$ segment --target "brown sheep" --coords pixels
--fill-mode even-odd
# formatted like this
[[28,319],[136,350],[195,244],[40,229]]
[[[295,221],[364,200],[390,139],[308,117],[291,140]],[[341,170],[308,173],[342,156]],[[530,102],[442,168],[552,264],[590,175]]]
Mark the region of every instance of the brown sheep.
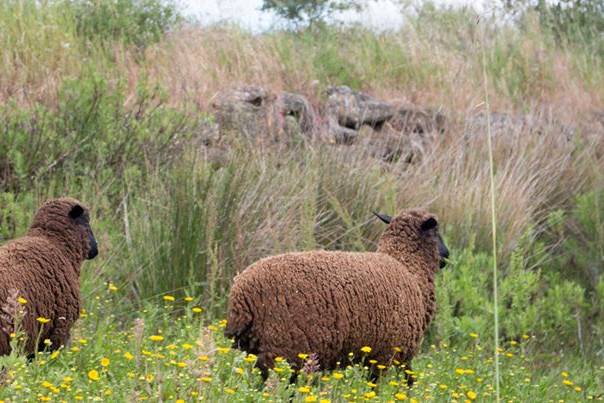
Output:
[[[290,253],[265,258],[253,264],[236,276],[229,296],[226,336],[234,338],[235,346],[249,353],[257,355],[257,365],[265,380],[277,357],[284,357],[297,369],[304,365],[299,353],[316,354],[321,369],[334,369],[349,362],[349,352],[354,353],[353,361],[376,359],[378,364],[389,365],[396,360],[410,369],[410,363],[435,312],[435,275],[444,265],[449,253],[439,234],[436,218],[424,210],[407,210],[394,219],[384,215],[375,214],[389,225],[380,239],[377,252],[364,253],[325,251]],[[368,354],[360,351],[365,345],[372,349]],[[413,378],[407,375],[408,385],[412,384]],[[377,371],[373,368],[372,375],[377,377]]]
[[24,348],[29,357],[45,348],[44,339],[51,340],[50,350],[54,350],[67,343],[70,329],[79,316],[80,308],[79,276],[81,266],[84,260],[94,258],[98,253],[96,241],[89,224],[89,211],[78,201],[71,198],[61,198],[48,201],[42,205],[34,217],[33,222],[25,236],[9,242],[0,248],[0,355],[10,354],[10,334],[20,329],[24,332],[27,338]]

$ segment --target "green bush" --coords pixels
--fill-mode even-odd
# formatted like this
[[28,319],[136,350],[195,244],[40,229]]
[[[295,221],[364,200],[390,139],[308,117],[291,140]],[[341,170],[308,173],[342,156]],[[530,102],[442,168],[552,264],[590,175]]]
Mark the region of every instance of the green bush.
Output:
[[100,42],[110,44],[112,40],[142,48],[159,41],[165,33],[174,28],[181,18],[174,2],[170,0],[120,0],[106,1],[84,0],[66,0],[66,4],[73,10],[78,34],[82,36],[92,43]]
[[[557,278],[555,273],[551,273],[546,263],[543,243],[529,241],[528,236],[517,247],[504,270],[500,270],[499,285],[499,327],[502,340],[513,340],[520,341],[528,335],[537,339],[541,348],[549,349],[570,348],[579,351],[581,340],[577,340],[577,329],[581,324],[581,318],[587,314],[588,305],[581,285],[573,281]],[[451,266],[445,269],[438,281],[437,291],[438,309],[437,317],[430,335],[432,342],[443,341],[453,344],[468,343],[468,333],[476,333],[483,339],[492,340],[494,329],[492,282],[492,259],[487,253],[475,252],[471,247],[458,254]],[[590,327],[585,331],[593,331]]]
[[32,183],[69,176],[71,180],[79,181],[92,176],[99,183],[113,180],[128,170],[137,169],[141,171],[147,162],[161,163],[171,155],[169,151],[176,141],[187,137],[192,121],[185,115],[165,106],[159,90],[146,88],[142,83],[136,96],[126,108],[125,89],[121,82],[110,85],[106,79],[93,73],[80,79],[66,81],[59,95],[59,105],[55,108],[41,106],[31,109],[25,109],[12,103],[0,107],[0,117],[3,122],[0,131],[3,140],[0,144],[0,164],[7,173],[1,177],[3,188],[15,191],[30,188]]

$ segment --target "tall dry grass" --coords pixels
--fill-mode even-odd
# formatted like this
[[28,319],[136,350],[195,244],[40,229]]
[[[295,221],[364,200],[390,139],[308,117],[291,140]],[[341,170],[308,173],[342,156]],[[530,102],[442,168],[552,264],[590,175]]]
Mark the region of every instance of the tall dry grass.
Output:
[[[0,171],[15,176],[15,166],[24,165],[19,190],[30,198],[81,188],[87,198],[107,201],[104,213],[113,261],[124,261],[138,284],[137,293],[147,295],[188,285],[203,288],[203,281],[216,286],[207,298],[223,295],[233,274],[259,257],[287,250],[320,248],[361,250],[372,248],[381,229],[369,221],[374,208],[393,214],[405,207],[425,206],[438,214],[454,249],[470,245],[490,251],[489,173],[477,16],[466,11],[427,11],[410,18],[410,24],[400,31],[378,34],[359,28],[335,28],[297,33],[277,32],[254,35],[233,27],[180,26],[143,50],[114,41],[96,47],[78,35],[73,16],[49,3],[13,0],[0,4],[0,54],[4,68],[0,70],[0,103],[15,103],[23,109],[0,109],[8,124],[2,130],[20,142],[6,146],[6,156],[0,156]],[[601,60],[579,45],[558,44],[534,22],[523,27],[496,26],[488,30],[485,45],[487,81],[494,116],[493,143],[500,246],[504,259],[529,229],[539,235],[552,211],[569,208],[578,194],[602,186],[600,168],[604,163],[604,127],[593,112],[604,108],[604,71]],[[185,149],[197,154],[200,141],[178,143],[178,147],[152,149],[151,155],[134,152],[149,147],[149,137],[196,137],[199,122],[211,114],[210,103],[221,90],[243,84],[261,85],[275,92],[282,90],[304,93],[317,108],[323,104],[328,85],[348,85],[389,101],[441,108],[449,118],[445,132],[419,137],[413,162],[387,163],[373,156],[369,145],[350,147],[310,142],[295,146],[258,146],[233,137],[223,139],[226,155],[218,161],[195,154],[190,166],[172,165],[166,154]],[[29,178],[31,159],[14,157],[27,148],[29,131],[50,144],[67,143],[50,149],[59,156],[74,151],[64,182],[55,174],[55,183]],[[129,200],[131,240],[122,240],[123,200]],[[67,141],[68,137],[100,140],[107,152],[91,140],[88,154]],[[104,183],[95,182],[78,173],[90,172],[91,155]],[[115,158],[124,164],[115,176],[105,162]],[[103,84],[106,102],[99,102],[97,80]],[[122,276],[124,269],[113,262],[111,275]],[[49,105],[42,115],[28,112]],[[131,154],[120,151],[120,138]],[[105,137],[95,135],[98,130],[110,131]],[[150,250],[149,256],[138,256],[139,250]],[[95,277],[86,284],[100,285]],[[134,154],[145,161],[130,161]],[[69,182],[77,177],[79,188]],[[38,116],[48,117],[42,126]]]

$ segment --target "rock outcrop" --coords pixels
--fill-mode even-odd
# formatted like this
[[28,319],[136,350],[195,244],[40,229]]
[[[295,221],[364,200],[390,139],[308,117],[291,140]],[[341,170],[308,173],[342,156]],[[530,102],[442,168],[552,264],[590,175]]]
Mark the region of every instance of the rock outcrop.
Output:
[[412,105],[399,105],[378,99],[345,86],[330,87],[327,91],[327,101],[322,116],[318,114],[312,104],[303,95],[287,92],[274,94],[264,88],[256,86],[243,86],[226,91],[218,95],[212,104],[220,134],[235,133],[248,139],[256,140],[261,139],[287,143],[299,140],[322,140],[341,145],[355,145],[365,147],[374,155],[387,161],[394,161],[402,157],[408,160],[412,159],[413,149],[410,145],[433,140],[428,134],[440,133],[444,132],[446,121],[445,116],[437,111],[422,109]]

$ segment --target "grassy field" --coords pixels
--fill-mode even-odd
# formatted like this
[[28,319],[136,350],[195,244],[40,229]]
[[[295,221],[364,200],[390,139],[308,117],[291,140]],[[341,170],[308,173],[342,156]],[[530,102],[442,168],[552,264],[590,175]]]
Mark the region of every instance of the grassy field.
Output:
[[[494,401],[494,362],[490,182],[482,73],[485,67],[493,121],[493,146],[498,242],[501,395],[507,402],[604,400],[604,50],[600,38],[559,37],[529,14],[517,25],[501,26],[467,11],[422,7],[401,31],[377,34],[358,27],[328,27],[296,33],[274,32],[254,35],[229,26],[200,27],[183,21],[175,10],[152,0],[111,2],[7,0],[0,5],[0,243],[24,234],[39,203],[49,197],[70,195],[88,203],[101,254],[82,269],[82,316],[72,333],[72,344],[52,353],[41,353],[31,364],[17,354],[0,358],[0,401],[187,401],[326,400]],[[373,250],[384,226],[371,216],[373,209],[391,213],[420,205],[438,214],[452,260],[437,280],[438,313],[414,362],[415,388],[404,387],[402,369],[388,368],[377,385],[368,382],[367,373],[360,364],[334,372],[318,372],[311,361],[297,383],[289,386],[289,366],[281,361],[264,387],[253,367],[255,358],[234,350],[222,334],[228,290],[233,276],[260,257],[287,251],[316,249]],[[203,136],[215,120],[210,103],[221,90],[245,83],[304,94],[316,108],[324,104],[328,85],[347,85],[383,99],[443,110],[448,119],[446,131],[418,150],[413,163],[376,159],[368,148],[335,145],[310,139],[292,144],[223,133],[209,144]],[[16,351],[23,335],[13,335]]]

